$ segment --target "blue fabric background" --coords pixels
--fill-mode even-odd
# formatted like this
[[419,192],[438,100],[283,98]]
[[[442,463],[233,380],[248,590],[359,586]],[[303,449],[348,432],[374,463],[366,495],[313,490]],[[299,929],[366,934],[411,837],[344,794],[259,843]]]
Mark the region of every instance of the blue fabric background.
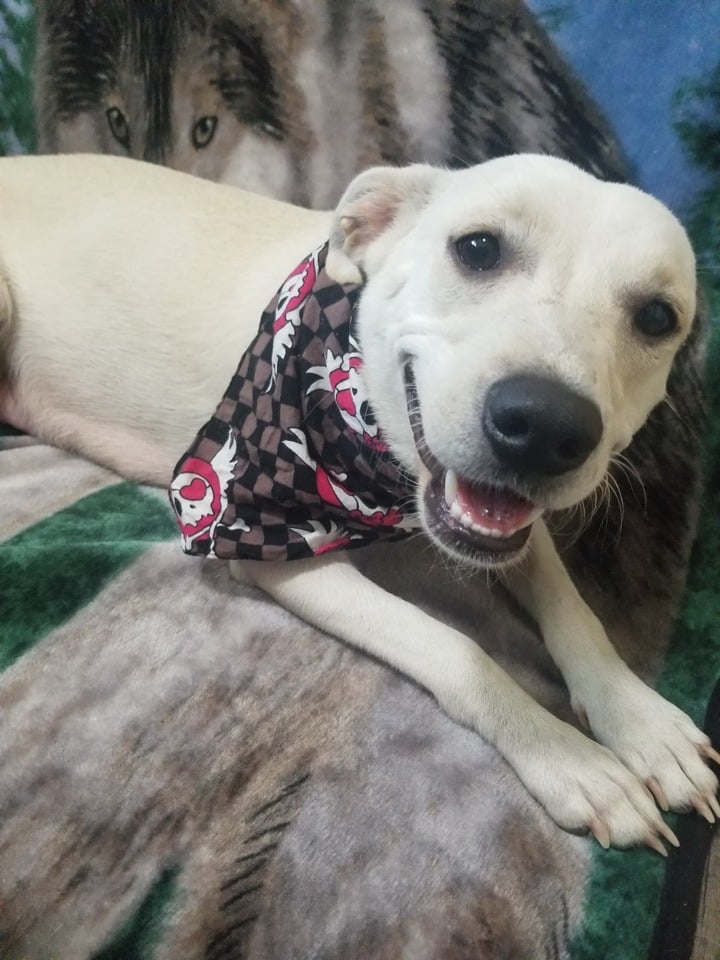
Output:
[[676,213],[683,215],[706,182],[706,175],[689,160],[673,126],[674,98],[683,85],[706,76],[720,61],[720,0],[574,0],[560,4],[554,0],[529,0],[529,4],[614,126],[632,165],[638,183],[671,206]]

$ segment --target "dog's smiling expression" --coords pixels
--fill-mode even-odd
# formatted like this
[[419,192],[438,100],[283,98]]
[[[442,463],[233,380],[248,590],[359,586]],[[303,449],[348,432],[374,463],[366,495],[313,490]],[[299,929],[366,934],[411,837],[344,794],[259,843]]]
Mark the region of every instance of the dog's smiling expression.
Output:
[[384,434],[397,458],[419,477],[418,503],[427,532],[447,551],[480,565],[506,564],[521,555],[533,522],[541,513],[571,507],[590,495],[605,477],[612,455],[623,450],[663,396],[672,360],[691,328],[695,311],[695,261],[683,228],[660,203],[632,187],[601,182],[560,159],[528,156],[503,158],[470,170],[450,172],[423,167],[371,170],[358,179],[340,204],[328,269],[343,280],[367,278],[358,316],[368,393]]

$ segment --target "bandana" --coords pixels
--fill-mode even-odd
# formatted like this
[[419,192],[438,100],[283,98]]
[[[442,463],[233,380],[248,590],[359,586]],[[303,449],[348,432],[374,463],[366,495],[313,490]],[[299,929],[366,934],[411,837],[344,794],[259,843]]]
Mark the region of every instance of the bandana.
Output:
[[413,514],[413,483],[388,451],[370,409],[362,377],[362,359],[354,332],[355,312],[362,286],[337,284],[325,271],[327,244],[307,257],[289,276],[262,316],[258,334],[240,361],[239,367],[216,411],[176,467],[169,493],[186,553],[227,559],[286,560],[305,558],[335,549],[365,546],[380,539],[404,537],[419,525]]

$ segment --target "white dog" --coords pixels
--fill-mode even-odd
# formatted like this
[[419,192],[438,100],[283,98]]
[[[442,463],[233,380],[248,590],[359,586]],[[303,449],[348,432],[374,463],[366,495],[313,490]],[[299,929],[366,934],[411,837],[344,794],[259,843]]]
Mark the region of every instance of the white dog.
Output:
[[[340,284],[363,284],[357,319],[364,385],[383,439],[404,472],[415,479],[418,520],[440,549],[474,566],[501,567],[510,589],[535,619],[567,683],[576,710],[587,720],[599,744],[547,713],[468,638],[366,580],[341,551],[290,563],[234,561],[235,572],[264,588],[288,609],[401,670],[430,691],[449,714],[494,743],[557,822],[568,829],[590,829],[604,846],[646,843],[664,852],[660,837],[677,842],[661,818],[647,784],[661,805],[719,816],[716,779],[703,760],[719,756],[689,718],[641,682],[622,661],[571,582],[543,521],[543,514],[577,505],[603,482],[612,455],[623,450],[663,395],[672,360],[690,330],[695,311],[695,263],[685,232],[664,206],[632,187],[601,182],[563,161],[539,156],[505,157],[459,173],[420,166],[366,171],[350,185],[334,216],[304,210],[131,161],[80,156],[0,161],[0,275],[4,281],[0,331],[6,374],[0,405],[4,418],[52,443],[79,451],[129,477],[167,485],[177,458],[215,406],[271,295],[293,266],[330,236],[327,271]],[[213,496],[206,489],[197,502],[207,515]]]

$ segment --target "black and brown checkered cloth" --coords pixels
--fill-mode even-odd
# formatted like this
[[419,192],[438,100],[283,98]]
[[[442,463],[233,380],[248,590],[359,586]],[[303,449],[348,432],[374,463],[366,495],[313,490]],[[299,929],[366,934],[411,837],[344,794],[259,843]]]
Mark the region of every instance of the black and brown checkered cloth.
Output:
[[418,527],[413,511],[413,481],[405,475],[384,444],[365,396],[358,343],[353,332],[360,285],[339,285],[324,271],[327,245],[306,258],[290,275],[262,316],[258,334],[243,357],[218,408],[176,467],[170,491],[186,553],[230,559],[278,560],[304,558],[338,548],[360,547],[382,538],[398,538]]

